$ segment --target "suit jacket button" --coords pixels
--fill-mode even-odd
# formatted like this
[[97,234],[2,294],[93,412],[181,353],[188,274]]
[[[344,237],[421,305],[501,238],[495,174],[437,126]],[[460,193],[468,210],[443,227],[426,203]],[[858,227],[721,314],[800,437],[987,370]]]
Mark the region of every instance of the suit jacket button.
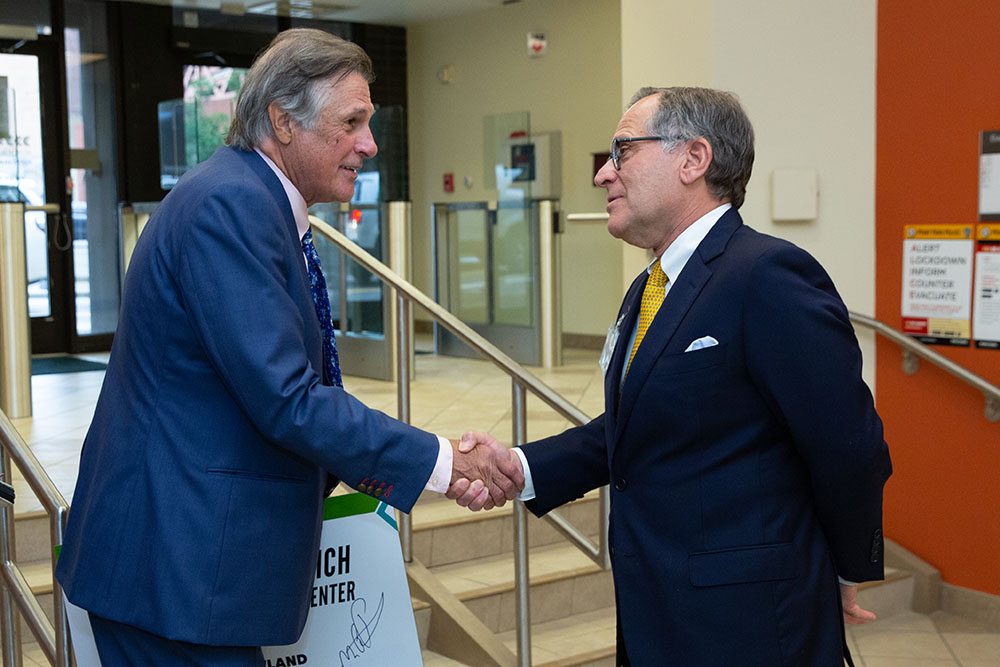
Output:
[[374,491],[374,495],[375,497],[379,497],[382,495],[384,488],[380,487]]
[[881,557],[883,549],[883,537],[881,528],[874,531],[870,556],[871,563],[878,563]]
[[627,487],[627,481],[623,478],[619,478],[615,483],[615,487],[617,491],[621,492],[625,491]]
[[368,492],[368,488],[364,483],[360,483],[357,488],[359,492],[366,493]]

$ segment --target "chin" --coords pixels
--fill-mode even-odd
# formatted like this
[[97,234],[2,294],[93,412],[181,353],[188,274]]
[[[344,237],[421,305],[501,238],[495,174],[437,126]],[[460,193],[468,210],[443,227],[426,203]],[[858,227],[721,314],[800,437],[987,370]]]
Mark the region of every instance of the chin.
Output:
[[612,219],[609,219],[607,227],[609,234],[615,238],[625,240],[624,236],[626,233],[626,228],[620,224],[616,224]]
[[337,202],[339,203],[348,202],[354,197],[354,188],[352,183],[352,186],[349,190],[345,189],[340,191],[330,192],[328,202]]

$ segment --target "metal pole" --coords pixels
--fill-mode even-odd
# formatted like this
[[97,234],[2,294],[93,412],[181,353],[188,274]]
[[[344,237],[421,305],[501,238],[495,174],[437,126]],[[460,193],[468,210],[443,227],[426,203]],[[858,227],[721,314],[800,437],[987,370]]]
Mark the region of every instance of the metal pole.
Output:
[[539,263],[540,327],[539,325],[541,366],[547,368],[562,364],[561,334],[562,336],[561,315],[558,296],[559,274],[559,257],[555,225],[556,209],[553,200],[540,200],[538,204],[539,218],[538,233]]
[[[21,667],[22,663],[20,624],[11,592],[6,585],[2,585],[2,595],[0,595],[0,610],[2,614],[3,662],[3,666]],[[13,562],[15,557],[13,537],[13,527],[14,523],[13,506],[4,503],[4,507],[0,508],[0,563]],[[11,469],[9,453],[4,446],[0,460],[0,474],[4,474],[4,479],[9,480],[9,473]]]
[[[405,423],[410,423],[410,369],[408,361],[410,346],[409,330],[407,324],[409,320],[409,303],[400,292],[397,296],[397,337],[396,354],[398,375],[397,382],[398,419]],[[400,531],[401,548],[404,562],[412,562],[412,523],[410,514],[399,512],[398,516]]]
[[24,224],[25,207],[22,203],[0,204],[0,347],[2,351],[0,358],[0,408],[10,419],[31,417],[30,348],[30,323],[27,299],[27,275]]
[[[52,563],[53,597],[53,605],[55,625],[55,643],[57,663],[58,667],[72,667],[72,657],[70,631],[61,587],[55,576],[57,561],[54,557]],[[55,513],[50,515],[50,535],[54,545],[62,545],[68,514],[68,507],[57,507]]]
[[[395,201],[386,203],[388,226],[388,267],[404,280],[412,281],[412,249],[409,235],[411,204],[405,201]],[[405,320],[397,320],[400,332],[404,327],[412,341],[413,329],[412,317]],[[406,350],[406,361],[412,375],[414,359],[412,344]],[[399,378],[398,371],[394,368],[394,377]],[[397,359],[393,361],[397,365],[401,362]]]
[[[394,305],[395,317],[392,330],[389,334],[395,341],[395,352],[393,374],[397,383],[398,420],[411,423],[410,402],[410,383],[413,360],[412,329],[410,304],[401,291],[393,290],[396,295]],[[400,277],[409,280],[412,266],[409,233],[410,203],[403,201],[387,202],[388,266]],[[412,562],[412,519],[410,514],[397,512],[403,562]]]
[[[527,513],[523,503],[515,499],[513,509],[516,622],[518,666],[523,667],[531,667],[530,600],[530,586],[528,552]],[[514,379],[512,383],[512,403],[513,441],[515,446],[525,444],[527,415],[526,408],[525,388]]]

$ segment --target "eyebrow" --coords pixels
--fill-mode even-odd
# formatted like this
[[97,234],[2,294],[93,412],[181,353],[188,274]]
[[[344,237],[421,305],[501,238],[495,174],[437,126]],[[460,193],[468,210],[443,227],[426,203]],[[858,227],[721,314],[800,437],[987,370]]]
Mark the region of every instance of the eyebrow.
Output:
[[346,116],[352,116],[374,114],[374,106],[365,106],[361,105],[345,113]]

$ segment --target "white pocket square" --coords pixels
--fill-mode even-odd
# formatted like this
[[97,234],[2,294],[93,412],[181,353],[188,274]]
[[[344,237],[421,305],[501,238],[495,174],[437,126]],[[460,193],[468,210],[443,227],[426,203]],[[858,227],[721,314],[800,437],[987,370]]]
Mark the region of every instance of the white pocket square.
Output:
[[718,345],[719,344],[717,340],[711,336],[705,336],[695,340],[686,348],[685,352],[694,351]]

